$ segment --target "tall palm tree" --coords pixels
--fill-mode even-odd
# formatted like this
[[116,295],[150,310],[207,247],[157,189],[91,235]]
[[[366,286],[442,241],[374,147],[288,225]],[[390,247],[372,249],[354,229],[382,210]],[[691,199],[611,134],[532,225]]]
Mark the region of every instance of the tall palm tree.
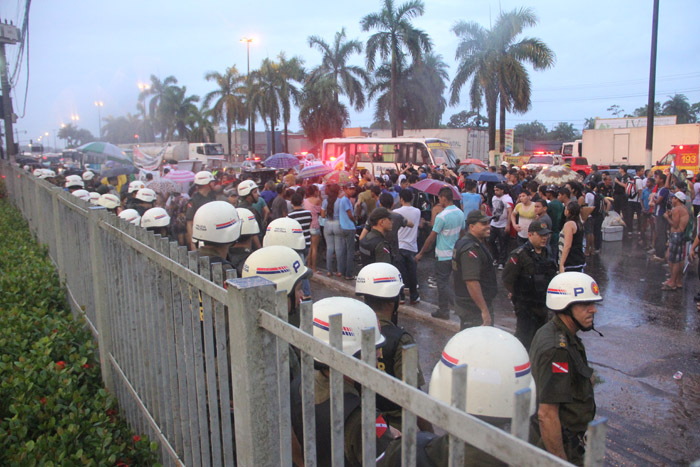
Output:
[[218,88],[205,95],[203,102],[205,107],[210,107],[211,103],[215,101],[213,107],[211,107],[212,115],[217,123],[223,121],[225,122],[227,130],[228,153],[233,155],[232,148],[232,129],[236,122],[242,124],[245,122],[247,110],[245,104],[245,76],[240,75],[235,65],[228,68],[223,74],[213,71],[205,74],[205,80],[216,82]]
[[137,105],[143,113],[145,118],[146,112],[146,102],[148,99],[148,116],[152,122],[154,131],[161,134],[161,139],[164,140],[165,136],[165,129],[163,123],[158,120],[157,116],[159,107],[167,90],[177,85],[177,79],[171,75],[161,81],[159,77],[152,75],[150,77],[151,82],[150,86],[142,91],[139,96],[139,103]]
[[354,53],[362,54],[363,44],[358,40],[346,40],[345,27],[335,34],[333,45],[331,46],[318,36],[312,36],[308,38],[309,46],[318,49],[322,54],[322,63],[312,70],[310,76],[313,79],[330,76],[339,87],[333,96],[336,105],[339,101],[339,94],[345,95],[351,104],[357,111],[361,111],[365,105],[365,97],[363,86],[369,86],[369,77],[366,71],[361,67],[347,64],[349,59]]
[[279,77],[280,83],[278,91],[278,96],[282,110],[282,118],[284,126],[284,142],[285,152],[288,152],[288,124],[291,118],[291,106],[299,104],[301,97],[301,92],[292,82],[303,83],[305,75],[303,64],[303,59],[296,57],[287,60],[283,52],[278,55],[279,65]]
[[347,108],[344,104],[335,102],[334,97],[340,91],[339,86],[331,76],[326,76],[307,80],[304,87],[299,119],[301,125],[308,138],[315,144],[321,144],[323,139],[341,136],[343,129],[349,122],[349,113]]
[[[272,155],[276,152],[275,134],[274,133],[276,125],[280,118],[280,99],[279,92],[281,84],[281,75],[278,64],[266,57],[261,64],[260,68],[252,73],[251,86],[249,92],[250,106],[254,111],[258,111],[263,119],[266,127],[272,132],[271,145]],[[267,119],[269,119],[269,125]]]
[[491,32],[494,36],[497,49],[497,64],[499,88],[500,114],[500,153],[505,153],[506,111],[512,111],[523,113],[531,107],[531,88],[528,73],[523,63],[527,62],[536,70],[542,70],[553,66],[555,59],[555,54],[545,43],[536,38],[524,38],[516,42],[516,38],[520,35],[526,26],[536,26],[538,19],[530,8],[523,8],[500,14]]
[[390,62],[391,78],[390,94],[391,108],[390,119],[392,127],[392,136],[398,136],[398,91],[397,86],[400,55],[405,47],[415,62],[420,62],[423,52],[429,52],[432,48],[432,43],[427,33],[412,26],[411,20],[424,14],[424,3],[420,0],[411,0],[395,8],[394,0],[383,0],[383,7],[380,12],[367,15],[361,20],[362,31],[378,30],[368,39],[366,47],[366,61],[368,71],[373,71],[375,66],[375,58],[378,53],[382,60]]
[[216,113],[213,109],[209,109],[203,104],[196,115],[192,115],[189,124],[189,142],[201,142],[203,143],[215,141],[216,131],[213,120],[219,120],[215,117]]
[[194,95],[190,96],[186,95],[186,86],[181,87],[171,86],[163,93],[161,102],[158,108],[158,119],[164,126],[166,139],[170,141],[173,137],[176,130],[180,139],[188,139],[189,134],[188,125],[192,119],[195,119],[199,111],[195,103],[199,101],[199,96]]

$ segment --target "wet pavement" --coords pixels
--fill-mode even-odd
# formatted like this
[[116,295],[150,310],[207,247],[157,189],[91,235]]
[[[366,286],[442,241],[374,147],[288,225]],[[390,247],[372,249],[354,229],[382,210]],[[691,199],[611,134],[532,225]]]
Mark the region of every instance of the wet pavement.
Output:
[[[683,289],[678,291],[661,291],[660,286],[669,272],[667,265],[650,261],[648,255],[630,239],[623,242],[604,243],[601,254],[590,258],[585,272],[597,280],[604,300],[598,308],[596,327],[604,336],[591,332],[582,335],[590,362],[600,381],[596,386],[597,417],[608,417],[608,448],[606,460],[607,465],[687,465],[700,457],[700,316],[693,297],[700,288],[696,264],[691,264],[686,273]],[[420,349],[420,363],[427,382],[444,345],[458,329],[458,320],[444,321],[430,317],[429,312],[436,310],[437,292],[432,276],[434,259],[424,259],[419,265],[421,303],[416,306],[401,306],[400,323],[415,337]],[[311,284],[315,300],[334,295],[352,295],[354,283],[350,281],[331,279],[320,271]],[[494,301],[496,325],[513,331],[516,326],[511,304],[502,292]],[[679,380],[673,377],[678,371],[683,374]]]

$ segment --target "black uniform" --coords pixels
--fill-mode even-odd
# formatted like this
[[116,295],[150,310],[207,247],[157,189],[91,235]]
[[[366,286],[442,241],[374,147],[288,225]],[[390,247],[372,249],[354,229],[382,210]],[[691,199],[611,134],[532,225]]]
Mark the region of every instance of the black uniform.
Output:
[[374,227],[360,242],[359,247],[363,266],[377,262],[385,262],[391,264],[391,248],[383,233],[382,233]]
[[493,257],[484,243],[469,233],[457,241],[453,250],[452,264],[454,287],[457,307],[455,312],[461,319],[461,329],[482,325],[483,321],[481,316],[481,312],[472,299],[464,282],[469,281],[479,281],[482,294],[490,313],[492,322],[494,324],[494,315],[491,304],[497,292],[496,270],[493,264]]
[[[396,378],[401,380],[403,378],[402,357],[402,349],[408,345],[415,344],[414,338],[403,328],[391,322],[390,320],[380,319],[380,325],[381,333],[385,338],[385,342],[381,348],[377,360],[377,368]],[[401,406],[382,396],[377,394],[376,406],[378,411],[384,415],[388,423],[401,430]],[[417,387],[421,388],[425,383],[423,374],[419,366],[418,370]]]
[[[532,374],[536,384],[538,403],[558,404],[564,449],[569,461],[582,466],[585,450],[583,439],[588,424],[595,417],[596,407],[592,380],[593,370],[589,367],[584,345],[575,333],[572,333],[557,315],[536,332],[529,355],[532,367]],[[544,449],[544,444],[541,437],[536,413],[531,419],[530,442]]]
[[547,322],[546,294],[548,284],[557,272],[557,265],[545,247],[539,255],[535,250],[531,243],[527,242],[512,252],[504,268],[502,277],[503,283],[507,290],[512,291],[512,300],[516,315],[516,330],[515,335],[529,352],[531,342],[537,330]]
[[242,276],[242,272],[245,262],[252,252],[251,248],[241,247],[237,247],[234,245],[229,248],[228,257],[229,260],[233,266],[237,271],[239,279]]
[[187,221],[192,221],[197,210],[203,205],[216,200],[216,195],[212,190],[207,196],[203,196],[198,190],[191,198],[187,205],[185,216]]

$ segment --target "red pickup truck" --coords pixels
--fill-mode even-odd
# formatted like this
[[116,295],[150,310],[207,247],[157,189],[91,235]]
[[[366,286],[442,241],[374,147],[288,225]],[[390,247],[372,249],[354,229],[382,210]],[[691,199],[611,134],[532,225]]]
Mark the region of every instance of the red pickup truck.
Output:
[[[584,177],[588,175],[592,170],[590,165],[585,157],[571,156],[563,156],[563,163],[568,166],[573,170],[579,173]],[[607,170],[611,167],[605,166],[599,165],[598,167],[599,171]]]

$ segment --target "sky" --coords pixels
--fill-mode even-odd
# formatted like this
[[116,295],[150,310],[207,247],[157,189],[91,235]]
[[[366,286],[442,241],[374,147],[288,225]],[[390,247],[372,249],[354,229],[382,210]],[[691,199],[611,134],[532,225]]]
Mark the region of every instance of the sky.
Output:
[[[29,16],[29,36],[14,84],[13,103],[19,118],[16,126],[21,145],[44,134],[44,145],[53,145],[55,131],[76,116],[78,125],[98,135],[99,117],[95,101],[102,101],[101,117],[135,114],[139,82],[148,82],[150,75],[175,76],[188,93],[203,96],[215,87],[203,78],[207,71],[220,71],[234,64],[242,74],[246,72],[246,45],[239,40],[244,36],[256,39],[250,46],[250,67],[255,70],[264,58],[275,59],[280,52],[303,59],[308,70],[320,63],[321,53],[308,47],[308,36],[317,35],[332,44],[335,33],[345,26],[348,38],[366,41],[370,33],[360,31],[361,17],[381,10],[381,0],[359,0],[339,2],[261,0],[256,2],[202,0],[194,1],[170,0],[122,0],[114,2],[87,0],[33,1]],[[533,0],[528,3],[508,0],[425,0],[425,15],[414,20],[414,25],[430,34],[435,50],[449,66],[450,81],[456,73],[455,51],[459,40],[451,30],[457,20],[474,21],[488,28],[500,12],[531,6],[540,21],[520,36],[540,38],[557,54],[554,67],[544,71],[529,70],[532,87],[532,107],[527,113],[507,116],[507,127],[536,120],[551,128],[563,120],[581,129],[587,117],[613,117],[607,108],[616,103],[628,114],[647,103],[653,0],[588,0],[584,2]],[[656,100],[662,102],[675,93],[685,94],[691,103],[700,102],[700,41],[695,36],[700,10],[700,0],[663,0],[659,16]],[[27,0],[3,0],[0,4],[0,18],[21,25]],[[374,102],[362,112],[351,111],[351,127],[372,125]],[[470,108],[466,86],[459,105],[446,108],[443,124],[454,114]],[[18,59],[19,45],[7,45],[9,70],[14,70]],[[295,113],[289,126],[292,131],[301,129]],[[353,64],[364,65],[364,56],[354,56]]]

